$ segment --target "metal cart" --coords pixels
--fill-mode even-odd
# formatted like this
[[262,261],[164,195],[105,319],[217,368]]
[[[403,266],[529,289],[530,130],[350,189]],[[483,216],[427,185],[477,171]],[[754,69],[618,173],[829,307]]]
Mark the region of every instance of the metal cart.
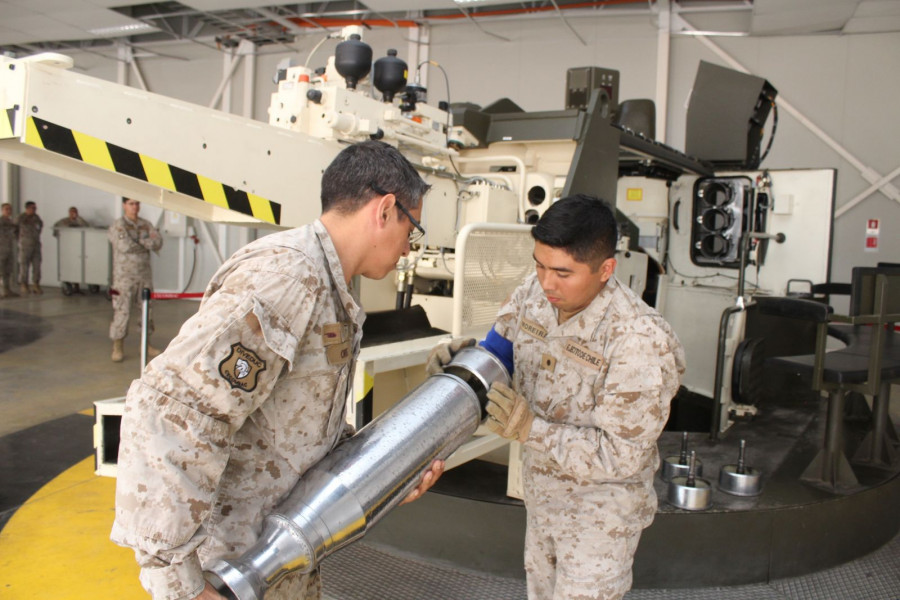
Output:
[[86,227],[69,228],[64,227],[56,229],[58,245],[58,279],[60,280],[62,293],[67,296],[72,295],[76,284],[86,287],[91,293],[98,293],[102,286],[109,287],[111,279],[112,256],[106,228]]

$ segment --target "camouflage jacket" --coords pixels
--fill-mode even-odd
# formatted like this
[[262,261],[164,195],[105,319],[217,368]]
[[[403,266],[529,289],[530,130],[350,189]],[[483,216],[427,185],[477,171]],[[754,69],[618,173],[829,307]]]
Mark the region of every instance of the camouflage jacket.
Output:
[[18,227],[14,219],[0,216],[0,252],[4,255],[11,253],[17,238],[18,231]]
[[30,247],[36,245],[40,245],[40,236],[43,226],[43,222],[38,214],[30,215],[26,213],[21,213],[16,221],[18,228],[19,242],[22,247]]
[[678,389],[685,365],[683,348],[665,319],[614,277],[585,309],[562,324],[557,324],[557,313],[547,299],[535,275],[530,276],[499,311],[494,330],[513,344],[515,389],[528,400],[536,416],[524,448],[524,472],[525,500],[529,509],[551,514],[560,512],[560,505],[581,504],[580,514],[586,519],[610,519],[608,512],[599,512],[609,504],[611,489],[622,512],[621,518],[650,524],[656,505],[651,482],[659,460],[656,442],[668,418],[670,401]]
[[108,238],[111,244],[113,253],[113,285],[124,285],[130,278],[135,278],[152,282],[150,256],[150,252],[159,250],[162,246],[163,240],[158,231],[150,222],[139,217],[133,222],[124,217],[120,217],[108,228]]
[[85,227],[89,227],[88,223],[85,219],[78,215],[74,220],[68,217],[65,217],[55,222],[53,227],[54,229],[63,228],[76,227],[74,228]]
[[[267,236],[239,250],[213,276],[197,314],[189,319],[164,353],[152,361],[128,392],[122,424],[113,541],[136,549],[143,584],[156,599],[190,598],[203,588],[202,569],[218,558],[237,556],[256,541],[264,518],[293,487],[306,470],[332,450],[344,433],[345,404],[360,343],[365,315],[345,283],[340,261],[324,225],[319,220],[309,226]],[[271,598],[278,598],[280,585],[273,588]]]

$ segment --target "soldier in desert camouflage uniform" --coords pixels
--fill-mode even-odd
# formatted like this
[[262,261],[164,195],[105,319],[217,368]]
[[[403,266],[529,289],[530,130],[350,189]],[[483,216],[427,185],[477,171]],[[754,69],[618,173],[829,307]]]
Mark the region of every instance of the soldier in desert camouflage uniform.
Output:
[[[188,320],[163,354],[152,361],[128,392],[122,424],[113,541],[135,549],[144,586],[156,599],[221,598],[204,580],[201,569],[217,559],[238,556],[257,540],[264,516],[292,489],[304,472],[331,451],[345,435],[345,404],[360,343],[364,315],[349,286],[355,274],[380,279],[390,273],[399,258],[409,252],[410,235],[422,228],[412,220],[421,214],[421,200],[428,187],[398,150],[380,142],[366,142],[343,149],[322,177],[322,217],[310,225],[264,237],[238,251],[213,276],[197,314]],[[267,592],[266,600],[320,598],[321,584],[317,571],[308,576],[294,571]],[[437,460],[407,501],[420,496],[439,476],[444,463]]]
[[11,290],[11,284],[14,271],[15,245],[18,231],[16,223],[12,217],[12,205],[8,203],[2,203],[2,214],[0,214],[0,298],[2,298],[19,295]]
[[[653,519],[657,503],[652,482],[659,460],[656,442],[668,418],[670,401],[677,390],[684,367],[683,348],[663,318],[614,277],[616,226],[612,211],[599,200],[581,195],[562,200],[550,207],[534,228],[536,271],[511,296],[499,311],[494,327],[482,344],[503,360],[513,373],[513,388],[495,384],[489,392],[487,426],[496,433],[524,444],[524,499],[527,510],[525,563],[530,600],[607,600],[622,597],[631,585],[631,565],[641,532]],[[429,361],[428,372],[438,372],[465,340],[457,340],[435,349]]]
[[60,219],[54,224],[54,236],[58,235],[56,229],[63,227],[89,227],[89,223],[79,215],[77,207],[72,206],[68,210],[68,216]]
[[[141,290],[145,288],[152,289],[152,275],[150,259],[150,251],[157,252],[162,246],[163,240],[157,229],[148,221],[139,217],[140,204],[136,199],[122,198],[123,216],[115,221],[108,231],[108,237],[112,246],[113,266],[112,286],[113,292],[112,298],[113,314],[109,335],[113,342],[112,361],[121,362],[124,357],[123,347],[129,324],[131,309],[141,302]],[[160,352],[148,344],[148,356],[155,356]],[[153,331],[152,319],[148,324],[149,332]]]
[[[58,229],[63,228],[84,228],[89,227],[89,223],[79,215],[77,207],[73,206],[68,209],[68,216],[58,220],[53,227],[53,233],[54,237],[59,237]],[[81,292],[79,282],[71,282],[71,285],[74,292],[80,294]]]
[[[25,204],[25,212],[19,215],[17,219],[18,233],[18,257],[19,269],[18,278],[21,293],[26,294],[30,291],[36,294],[43,294],[39,284],[41,277],[42,248],[40,236],[43,226],[42,219],[36,214],[36,203],[28,200]],[[30,270],[32,285],[28,284]]]

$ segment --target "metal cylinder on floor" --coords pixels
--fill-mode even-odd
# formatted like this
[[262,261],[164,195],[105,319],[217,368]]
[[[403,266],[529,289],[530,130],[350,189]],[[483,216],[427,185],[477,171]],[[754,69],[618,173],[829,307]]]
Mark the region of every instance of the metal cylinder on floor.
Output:
[[288,573],[312,571],[327,555],[358,539],[411,492],[435,459],[444,459],[471,437],[482,420],[487,391],[494,382],[510,383],[509,375],[498,359],[481,347],[461,349],[442,373],[432,375],[397,404],[376,419],[306,472],[284,502],[264,520],[263,531],[257,543],[238,558],[216,561],[205,575],[223,596],[236,600],[262,600],[266,590]]

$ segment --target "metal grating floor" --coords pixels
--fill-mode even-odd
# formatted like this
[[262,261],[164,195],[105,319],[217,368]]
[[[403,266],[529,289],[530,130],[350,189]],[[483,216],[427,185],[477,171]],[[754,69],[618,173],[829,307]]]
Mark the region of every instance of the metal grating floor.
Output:
[[[402,556],[392,550],[388,551],[362,541],[339,551],[322,563],[325,600],[523,600],[527,597],[524,580],[500,577],[420,560],[413,556]],[[900,534],[878,551],[835,568],[800,577],[776,580],[766,584],[685,589],[634,589],[625,596],[627,600],[900,600]]]

